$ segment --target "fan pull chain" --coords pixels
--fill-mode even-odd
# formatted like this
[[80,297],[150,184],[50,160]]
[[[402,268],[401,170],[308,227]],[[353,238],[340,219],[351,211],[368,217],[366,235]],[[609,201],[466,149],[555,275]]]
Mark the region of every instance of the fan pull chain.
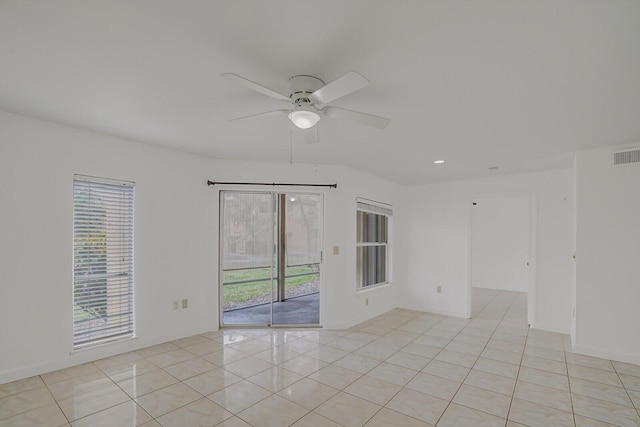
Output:
[[292,164],[293,164],[293,131],[290,127],[290,156],[289,163]]

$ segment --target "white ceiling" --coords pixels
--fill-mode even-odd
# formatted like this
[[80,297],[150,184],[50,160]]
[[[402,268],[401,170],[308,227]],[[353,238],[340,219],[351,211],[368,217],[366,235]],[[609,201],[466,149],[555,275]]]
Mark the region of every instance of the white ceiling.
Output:
[[[326,118],[319,123],[320,143],[311,145],[294,138],[293,153],[294,162],[344,165],[398,182],[411,184],[568,167],[572,150],[596,146],[640,142],[640,0],[474,0],[267,0],[151,0],[119,1],[1,0],[0,5],[0,109],[135,140],[219,158],[289,161],[291,124],[283,117],[230,125],[228,119],[280,108],[283,104],[222,79],[219,74],[231,71],[286,94],[288,76],[310,73],[328,82],[353,69],[368,77],[372,85],[332,104],[391,118],[391,125],[382,131]],[[448,162],[438,167],[431,161],[442,158]],[[498,173],[487,169],[499,165]]]

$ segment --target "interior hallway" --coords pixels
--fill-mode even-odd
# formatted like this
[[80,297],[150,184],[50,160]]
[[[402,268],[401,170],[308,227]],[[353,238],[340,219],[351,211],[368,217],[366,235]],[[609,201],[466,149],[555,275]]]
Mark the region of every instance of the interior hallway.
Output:
[[571,354],[568,336],[527,328],[526,295],[522,293],[474,289],[472,320],[399,309],[395,309],[347,330],[224,330],[198,335],[0,386],[0,426],[30,425],[49,426],[184,426],[207,425],[232,426],[479,426],[551,426],[640,425],[640,366]]

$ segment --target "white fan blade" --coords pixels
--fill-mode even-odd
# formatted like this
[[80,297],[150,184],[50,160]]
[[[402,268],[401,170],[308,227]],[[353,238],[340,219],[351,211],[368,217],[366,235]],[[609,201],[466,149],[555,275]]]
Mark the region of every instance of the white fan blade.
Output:
[[384,129],[390,123],[390,119],[365,113],[334,107],[326,107],[322,110],[325,116],[333,118],[347,120],[363,125],[380,129]]
[[283,115],[286,116],[289,112],[289,110],[283,110],[277,110],[266,112],[256,114],[237,118],[228,120],[228,122],[233,123],[249,120],[257,118],[270,117]]
[[290,98],[273,90],[254,82],[236,74],[232,73],[225,73],[220,76],[228,80],[233,81],[252,90],[262,94],[280,101],[291,102]]
[[369,85],[369,81],[364,77],[355,71],[351,71],[312,93],[309,97],[310,100],[317,104],[327,104],[337,99],[352,93]]

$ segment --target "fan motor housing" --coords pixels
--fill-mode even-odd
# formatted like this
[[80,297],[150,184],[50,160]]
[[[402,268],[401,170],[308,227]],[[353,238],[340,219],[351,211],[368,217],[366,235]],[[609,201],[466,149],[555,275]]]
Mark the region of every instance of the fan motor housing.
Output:
[[292,77],[289,79],[290,89],[290,93],[289,97],[294,104],[306,104],[310,103],[309,96],[318,89],[322,88],[325,84],[322,80],[316,77],[308,75],[297,75]]

